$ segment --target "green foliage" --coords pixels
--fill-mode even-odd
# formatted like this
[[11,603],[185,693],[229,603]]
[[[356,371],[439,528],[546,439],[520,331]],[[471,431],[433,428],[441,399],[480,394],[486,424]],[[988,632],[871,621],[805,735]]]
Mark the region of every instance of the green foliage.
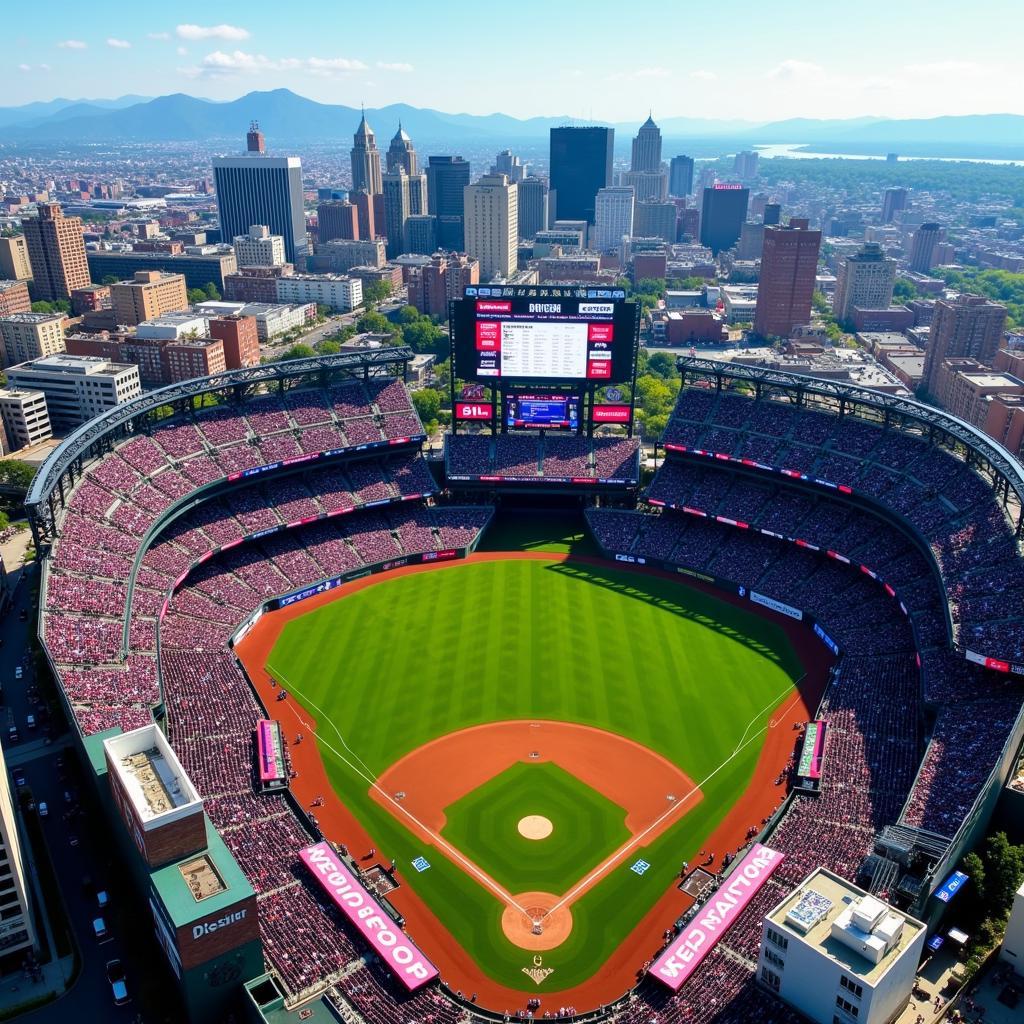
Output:
[[20,489],[27,490],[35,474],[36,470],[28,464],[18,460],[5,460],[0,463],[0,483]]
[[397,331],[398,327],[382,314],[375,311],[368,311],[361,316],[356,325],[358,333],[376,333],[391,334]]
[[893,301],[897,304],[901,304],[918,297],[918,291],[913,282],[903,278],[897,278],[894,285],[893,292]]
[[983,295],[1006,306],[1008,311],[1007,327],[1011,330],[1024,329],[1024,273],[1016,273],[1004,270],[971,268],[942,270],[938,267],[934,272],[941,276],[949,286],[958,290]]
[[341,353],[341,345],[338,341],[330,339],[323,339],[315,347],[318,354],[323,355],[331,355]]
[[404,341],[418,353],[427,353],[432,352],[439,354],[448,350],[448,337],[446,332],[433,324],[429,317],[421,317],[417,321],[408,324],[403,328]]
[[392,287],[390,283],[382,281],[374,281],[376,282],[364,283],[363,290],[363,297],[364,305],[368,308],[372,305],[380,303],[387,299],[392,293]]
[[637,416],[644,438],[650,442],[660,438],[666,426],[677,396],[680,384],[678,377],[667,379],[658,376],[654,373],[646,373],[636,379],[636,398]]
[[398,308],[395,312],[391,314],[391,319],[395,322],[402,325],[413,323],[418,321],[421,316],[420,312],[412,305],[405,305]]
[[666,352],[656,352],[649,355],[647,362],[647,371],[651,374],[666,380],[680,377],[674,356]]
[[431,388],[423,388],[412,393],[412,401],[417,413],[424,424],[437,419],[440,413],[441,401],[439,392]]
[[187,299],[190,304],[195,304],[207,301],[209,298],[204,290],[200,288],[187,289]]
[[206,299],[215,301],[219,301],[221,299],[221,295],[214,282],[210,281],[205,286],[203,289]]
[[6,530],[10,525],[10,520],[8,515],[6,512],[0,511],[0,531]]
[[103,276],[100,282],[100,284],[105,286],[109,286],[118,282],[118,278],[114,275],[107,274]]
[[312,358],[317,354],[312,347],[306,344],[301,343],[297,343],[285,350],[275,361],[283,361],[295,359]]
[[965,856],[963,863],[963,871],[970,876],[970,882],[973,887],[976,900],[980,903],[984,903],[987,895],[985,880],[985,869],[981,857],[974,851]]
[[62,313],[69,314],[72,310],[69,302],[65,300],[59,300],[49,301],[41,300],[31,303],[31,311],[35,313],[44,313],[48,314],[57,313]]

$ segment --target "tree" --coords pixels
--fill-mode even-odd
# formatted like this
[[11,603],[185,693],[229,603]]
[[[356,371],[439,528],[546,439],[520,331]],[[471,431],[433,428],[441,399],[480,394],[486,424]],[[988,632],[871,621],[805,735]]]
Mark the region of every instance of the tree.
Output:
[[363,297],[364,305],[368,308],[372,305],[380,303],[387,299],[392,293],[392,287],[390,283],[385,281],[376,281],[364,284],[363,291]]
[[439,392],[431,388],[423,388],[412,393],[412,401],[417,413],[424,424],[437,420],[440,412],[441,403]]
[[421,317],[420,313],[413,305],[405,305],[400,307],[391,314],[391,318],[394,322],[404,325],[417,322]]
[[976,903],[983,905],[986,901],[987,895],[984,864],[980,856],[974,851],[965,856],[963,863],[963,871],[969,875],[971,884],[973,886]]
[[32,313],[50,314],[55,312],[55,307],[53,303],[49,301],[40,300],[31,303],[31,309]]
[[918,292],[916,287],[911,281],[898,277],[894,284],[893,291],[893,302],[900,304],[918,297]]
[[1014,895],[1024,880],[1024,846],[1015,846],[1010,843],[1005,833],[999,832],[987,839],[982,857],[985,867],[985,888],[990,909],[995,915],[1002,916],[1008,912],[1012,904]]
[[405,343],[419,353],[433,351],[440,353],[441,350],[447,350],[447,333],[437,327],[427,318],[422,318],[416,322],[408,324],[402,330]]
[[217,301],[221,299],[221,295],[214,282],[210,281],[205,286],[203,290],[205,293],[207,299]]
[[675,358],[671,354],[664,352],[655,352],[649,356],[647,366],[648,371],[655,376],[665,379],[670,379],[679,376],[679,372],[676,366]]
[[316,354],[313,348],[306,344],[299,343],[293,345],[287,349],[280,355],[276,361],[282,361],[296,359],[313,358]]
[[198,304],[209,300],[209,297],[205,290],[201,288],[193,288],[187,290],[187,299],[190,304]]
[[358,333],[380,333],[391,334],[400,329],[386,317],[378,312],[372,310],[363,314],[356,323]]
[[114,275],[107,274],[103,276],[100,282],[100,284],[105,286],[109,286],[118,282],[118,278]]
[[35,469],[26,463],[18,460],[6,460],[0,463],[0,482],[19,489],[27,490],[36,473]]
[[331,355],[341,353],[341,346],[339,342],[331,339],[324,339],[315,346],[318,353],[322,355]]
[[0,531],[8,529],[10,525],[10,521],[9,517],[6,512],[0,511]]

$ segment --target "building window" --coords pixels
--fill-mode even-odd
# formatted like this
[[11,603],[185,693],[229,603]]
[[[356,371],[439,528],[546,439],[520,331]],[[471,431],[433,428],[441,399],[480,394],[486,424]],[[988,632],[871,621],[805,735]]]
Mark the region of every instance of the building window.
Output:
[[785,968],[785,959],[777,953],[770,949],[765,949],[763,955],[765,960],[781,970]]
[[852,979],[845,975],[841,975],[840,984],[841,987],[859,999],[863,996],[863,986]]
[[859,1015],[859,1007],[851,1003],[840,995],[836,997],[836,1004],[838,1008],[853,1018],[857,1018]]
[[784,950],[788,949],[788,938],[771,927],[766,928],[766,929],[766,936],[771,943],[779,948]]
[[780,991],[781,980],[780,976],[773,971],[766,967],[762,967],[760,978],[763,983],[775,992]]

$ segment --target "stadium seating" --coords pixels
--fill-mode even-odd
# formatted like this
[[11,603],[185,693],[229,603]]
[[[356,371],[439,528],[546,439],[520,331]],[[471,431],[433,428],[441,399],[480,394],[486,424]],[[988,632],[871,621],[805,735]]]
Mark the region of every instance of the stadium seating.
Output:
[[465,477],[497,476],[543,483],[545,479],[561,481],[572,479],[590,479],[635,481],[638,477],[639,440],[634,438],[612,437],[598,437],[591,439],[549,432],[544,436],[529,434],[504,434],[492,439],[489,435],[475,434],[447,435],[445,448],[447,471],[450,475]]

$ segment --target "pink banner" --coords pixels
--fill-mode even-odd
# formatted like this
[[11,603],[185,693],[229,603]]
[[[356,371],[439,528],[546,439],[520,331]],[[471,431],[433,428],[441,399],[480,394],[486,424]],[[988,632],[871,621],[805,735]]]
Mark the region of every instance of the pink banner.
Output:
[[342,913],[366,939],[409,991],[415,991],[438,976],[438,972],[377,902],[363,887],[325,841],[300,851],[299,855],[323,889]]
[[279,769],[277,761],[277,752],[275,748],[273,722],[266,720],[260,720],[257,727],[257,731],[260,781],[269,782],[282,778],[283,774]]
[[736,920],[765,882],[784,859],[784,855],[760,844],[756,844],[731,873],[726,882],[709,899],[690,923],[653,965],[651,972],[656,978],[673,990],[677,990],[690,976],[726,931]]

